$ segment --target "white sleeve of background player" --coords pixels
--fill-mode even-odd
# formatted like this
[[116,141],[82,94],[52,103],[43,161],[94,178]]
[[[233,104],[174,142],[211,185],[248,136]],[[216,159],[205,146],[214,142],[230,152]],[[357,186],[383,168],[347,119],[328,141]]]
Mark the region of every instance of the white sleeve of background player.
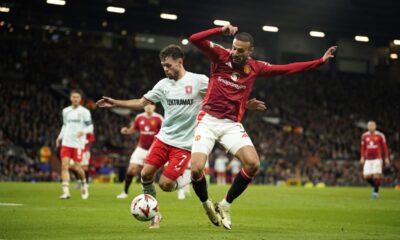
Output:
[[207,91],[209,82],[209,78],[205,75],[199,75],[201,76],[200,81],[200,86],[199,91],[201,96],[204,97]]
[[63,123],[62,128],[57,138],[58,139],[62,139],[62,138],[64,134],[66,123],[66,119],[65,112],[64,109],[62,113],[63,117]]
[[160,102],[162,99],[164,95],[163,90],[162,92],[163,86],[163,80],[161,80],[154,86],[152,90],[148,91],[143,97],[154,103]]
[[85,110],[87,111],[84,111],[84,116],[82,117],[84,117],[83,121],[84,125],[85,126],[83,131],[84,131],[85,134],[89,133],[93,133],[94,129],[92,121],[91,114],[89,110]]

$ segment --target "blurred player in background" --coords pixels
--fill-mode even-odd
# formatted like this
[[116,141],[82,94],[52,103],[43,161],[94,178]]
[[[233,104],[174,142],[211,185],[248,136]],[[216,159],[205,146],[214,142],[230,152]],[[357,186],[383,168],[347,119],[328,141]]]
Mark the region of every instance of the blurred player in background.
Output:
[[368,131],[363,134],[361,140],[361,147],[360,151],[361,155],[360,162],[363,166],[363,175],[365,179],[373,188],[373,191],[370,196],[374,199],[378,197],[379,189],[381,183],[382,167],[382,158],[383,160],[382,149],[385,156],[385,163],[388,167],[390,164],[389,156],[388,152],[388,148],[384,134],[376,130],[376,125],[375,121],[368,121]]
[[85,176],[85,172],[81,166],[82,159],[86,142],[86,134],[93,132],[93,126],[90,111],[84,107],[80,105],[82,98],[82,92],[79,90],[72,90],[70,93],[71,106],[64,108],[62,112],[63,120],[63,125],[59,135],[56,141],[56,147],[61,146],[61,166],[62,188],[63,194],[59,197],[62,199],[67,199],[71,197],[69,186],[70,179],[69,170],[71,159],[74,162],[73,167],[77,172],[83,184],[81,188],[81,195],[82,199],[88,199],[89,195],[88,188]]
[[214,170],[216,174],[216,177],[217,185],[226,185],[226,177],[227,165],[229,161],[228,157],[222,152],[220,152],[215,160],[214,165]]
[[240,160],[239,160],[235,157],[234,156],[230,162],[229,162],[227,170],[228,169],[231,173],[232,179],[234,179],[239,173],[241,169],[241,164]]
[[[93,132],[86,134],[85,146],[83,151],[81,164],[80,164],[85,173],[85,175],[86,183],[89,184],[89,167],[91,156],[91,145],[95,140],[95,136]],[[77,185],[77,189],[79,189],[82,187],[83,183],[80,178],[79,175],[79,170],[76,169],[76,165],[74,164],[74,160],[70,159],[70,169],[74,174],[76,178],[78,183]]]
[[[156,197],[156,190],[153,183],[156,172],[168,162],[168,166],[165,167],[159,180],[159,186],[163,191],[170,192],[183,187],[190,183],[190,178],[185,178],[182,176],[190,161],[193,134],[196,122],[196,118],[205,92],[208,86],[208,78],[207,76],[186,71],[183,65],[184,54],[181,48],[176,45],[170,45],[161,50],[160,57],[161,64],[165,73],[166,77],[158,82],[155,86],[140,99],[124,100],[116,100],[108,97],[104,97],[96,103],[100,107],[123,107],[135,109],[141,109],[150,104],[160,102],[164,109],[165,113],[165,120],[150,149],[141,173],[141,180],[144,193]],[[264,103],[256,100],[248,104],[248,108],[265,109]],[[151,220],[150,228],[159,228],[159,223],[161,219],[161,213]]]
[[139,133],[139,138],[137,146],[131,156],[128,168],[127,169],[125,178],[124,183],[124,190],[117,197],[117,199],[124,199],[128,197],[129,188],[134,177],[140,173],[143,167],[145,159],[148,153],[148,151],[156,135],[159,131],[162,125],[163,117],[159,114],[155,112],[156,106],[153,104],[149,104],[144,107],[144,113],[138,114],[135,118],[130,128],[124,126],[121,130],[121,134],[127,135],[130,134],[134,134],[137,130]]
[[[205,210],[213,224],[221,218],[222,225],[227,229],[231,229],[230,205],[247,187],[258,171],[260,163],[258,155],[251,140],[240,122],[245,112],[245,106],[257,76],[269,77],[292,74],[316,68],[326,62],[333,57],[336,47],[330,47],[320,59],[307,62],[301,62],[284,65],[272,65],[263,61],[254,60],[250,56],[254,50],[253,37],[247,33],[240,33],[236,35],[238,28],[229,24],[221,28],[216,28],[194,34],[190,38],[190,42],[206,55],[211,61],[210,85],[202,104],[202,109],[199,113],[192,150],[192,185],[201,202],[209,208]],[[214,146],[216,140],[221,143],[227,151],[238,158],[243,163],[243,167],[223,199],[219,202],[215,208],[208,196],[207,185],[204,175],[204,167],[208,157]],[[208,38],[223,34],[231,36],[235,35],[231,49],[226,49],[208,40]]]

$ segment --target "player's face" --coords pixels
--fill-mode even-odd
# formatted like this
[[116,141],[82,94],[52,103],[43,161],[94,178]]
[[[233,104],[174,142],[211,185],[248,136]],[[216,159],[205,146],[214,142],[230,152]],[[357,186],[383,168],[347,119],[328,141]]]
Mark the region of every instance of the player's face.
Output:
[[231,53],[233,63],[239,65],[243,65],[247,60],[251,53],[252,53],[254,49],[255,48],[250,45],[250,42],[247,42],[236,39],[233,40],[232,49],[232,55]]
[[75,106],[81,105],[80,104],[80,103],[82,99],[81,95],[78,93],[72,93],[70,96],[70,100],[72,105]]
[[374,132],[376,129],[376,123],[372,121],[369,121],[368,124],[368,129],[370,132]]
[[181,71],[183,65],[183,61],[181,58],[175,59],[174,59],[170,57],[165,57],[161,62],[161,64],[165,73],[168,78],[172,79],[177,80],[179,76],[179,72]]
[[151,114],[154,113],[156,107],[154,106],[156,105],[150,104],[149,104],[145,106],[144,109],[147,114]]

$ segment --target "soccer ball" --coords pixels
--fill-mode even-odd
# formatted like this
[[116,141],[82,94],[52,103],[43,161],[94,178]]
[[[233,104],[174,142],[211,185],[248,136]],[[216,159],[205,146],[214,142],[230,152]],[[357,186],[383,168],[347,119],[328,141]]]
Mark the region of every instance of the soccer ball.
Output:
[[155,217],[155,216],[158,212],[158,203],[156,199],[152,196],[148,194],[141,194],[133,199],[131,205],[131,211],[132,215],[138,220],[141,221],[148,221]]

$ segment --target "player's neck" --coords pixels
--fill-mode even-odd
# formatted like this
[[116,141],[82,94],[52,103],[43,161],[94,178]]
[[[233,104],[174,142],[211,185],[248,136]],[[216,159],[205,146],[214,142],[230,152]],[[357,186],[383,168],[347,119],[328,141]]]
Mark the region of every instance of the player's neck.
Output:
[[181,79],[185,76],[186,72],[185,68],[184,70],[183,68],[179,73],[178,77],[176,77],[178,78],[174,80],[177,81]]
[[146,113],[146,116],[149,117],[153,116],[154,113]]
[[75,109],[79,107],[81,105],[71,105],[72,108]]
[[373,134],[377,131],[375,130],[371,131],[369,131],[371,135],[372,134]]

